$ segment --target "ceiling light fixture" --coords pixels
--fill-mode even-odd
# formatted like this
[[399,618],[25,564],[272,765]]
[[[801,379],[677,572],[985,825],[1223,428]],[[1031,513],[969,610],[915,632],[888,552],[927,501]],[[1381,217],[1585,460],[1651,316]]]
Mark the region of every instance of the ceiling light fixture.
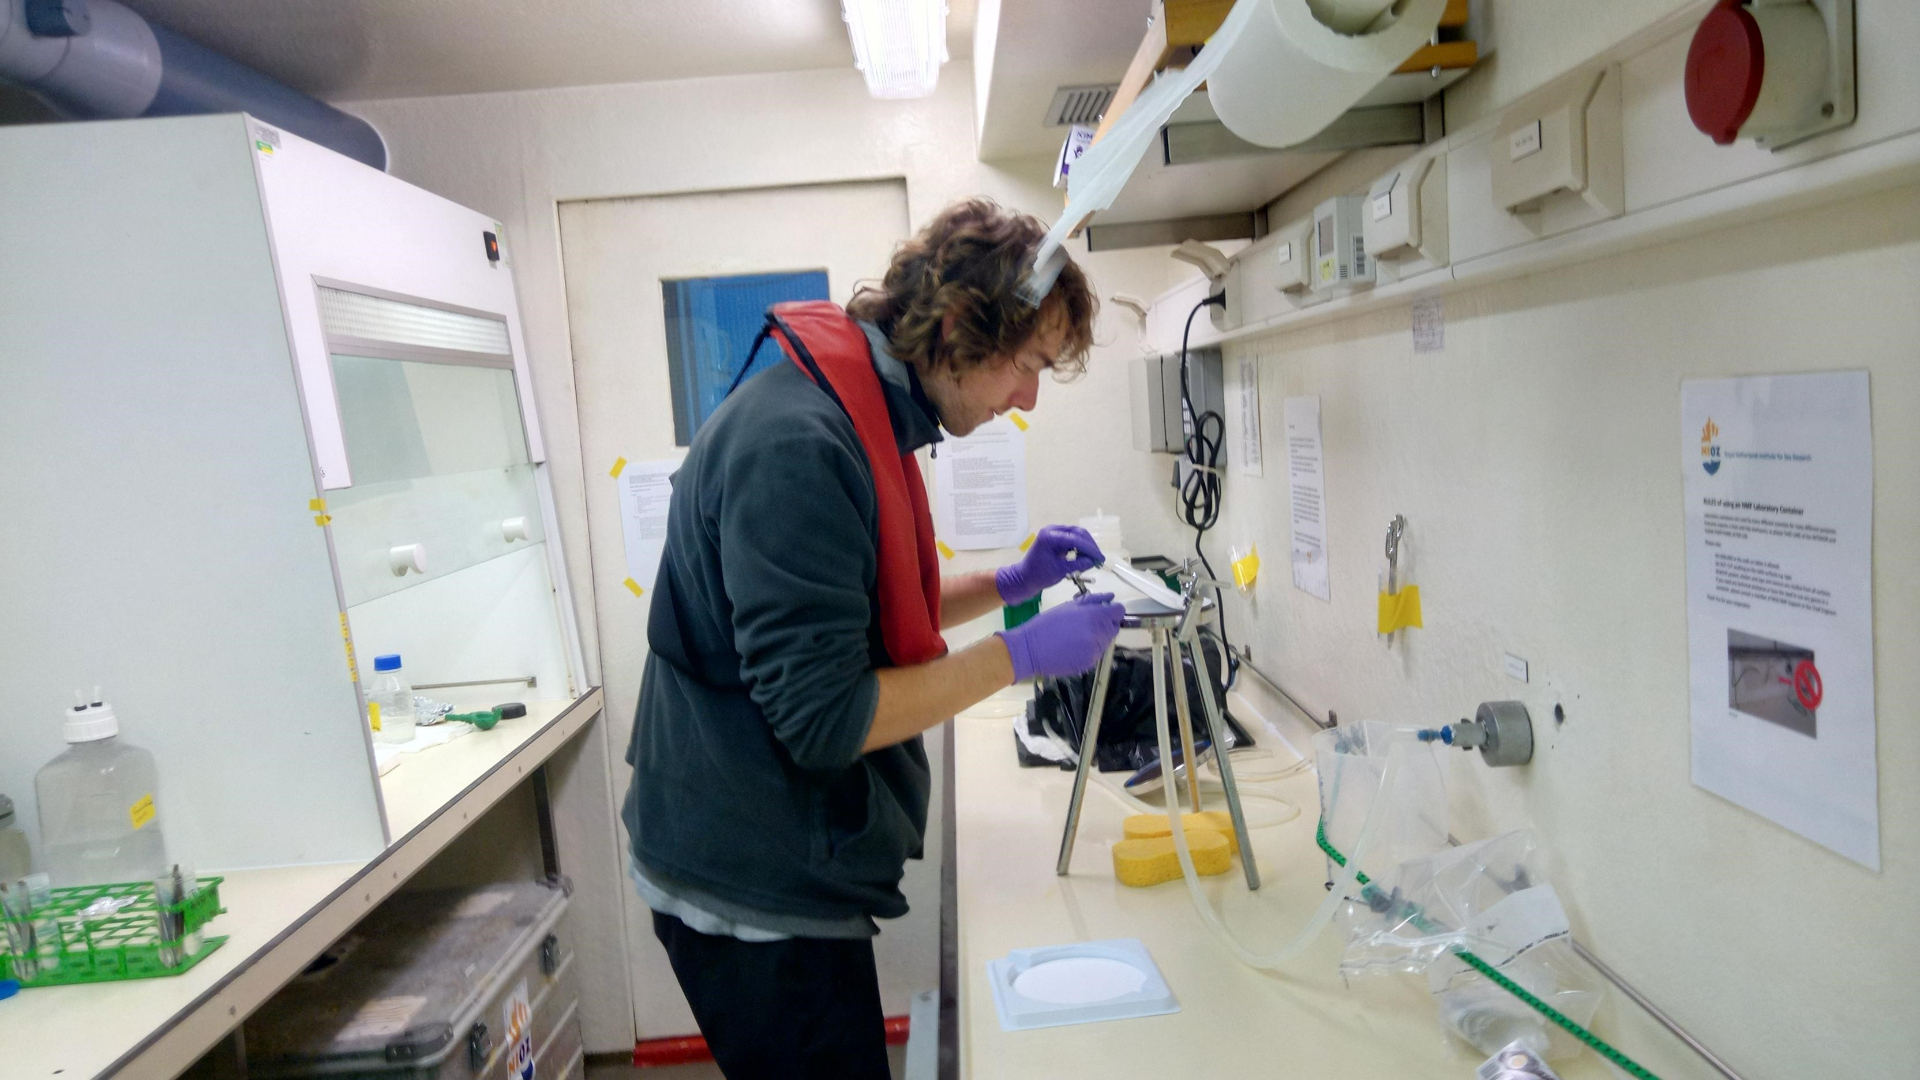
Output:
[[876,98],[912,98],[928,96],[935,89],[940,66],[947,58],[945,20],[947,13],[946,0],[842,0],[842,8],[855,56],[855,67],[862,72],[871,95]]

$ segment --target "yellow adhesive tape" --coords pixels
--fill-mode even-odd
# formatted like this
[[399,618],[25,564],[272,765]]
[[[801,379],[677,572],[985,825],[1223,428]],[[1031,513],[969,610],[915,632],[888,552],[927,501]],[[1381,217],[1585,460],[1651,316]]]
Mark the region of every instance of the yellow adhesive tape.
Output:
[[1018,550],[1023,553],[1027,552],[1037,538],[1037,534],[1029,534],[1018,546]]
[[326,510],[326,500],[323,498],[314,498],[309,500],[309,510],[316,512],[322,512]]
[[631,577],[627,577],[622,583],[637,597],[642,596],[645,590]]
[[1409,585],[1395,593],[1378,593],[1378,633],[1388,634],[1404,628],[1422,628],[1422,610],[1418,585]]
[[936,545],[937,549],[943,558],[950,559],[955,557],[955,551],[943,541],[936,541]]
[[340,616],[341,635],[349,670],[350,681],[358,682],[357,668],[347,615],[341,611]]
[[1242,590],[1250,589],[1256,581],[1260,566],[1260,560],[1256,546],[1251,546],[1247,555],[1231,563],[1232,574],[1235,585]]
[[331,515],[319,514],[314,517],[316,526],[325,526],[331,522]]
[[135,830],[139,830],[152,821],[156,814],[153,796],[149,794],[139,799],[130,809],[129,814],[132,825]]
[[378,732],[382,730],[380,703],[369,699],[368,704],[371,731]]
[[610,477],[617,479],[620,477],[627,463],[627,459],[623,457],[618,457],[610,469]]
[[1012,423],[1023,432],[1029,429],[1029,423],[1019,412],[1011,412],[1007,414]]

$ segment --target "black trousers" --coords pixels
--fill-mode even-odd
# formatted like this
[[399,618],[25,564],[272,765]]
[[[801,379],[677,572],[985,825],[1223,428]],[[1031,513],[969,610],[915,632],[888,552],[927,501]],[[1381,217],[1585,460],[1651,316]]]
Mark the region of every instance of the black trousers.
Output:
[[834,940],[797,938],[758,944],[696,932],[675,917],[653,913],[654,928],[718,1066],[729,1080],[890,1080],[883,1016],[871,939]]

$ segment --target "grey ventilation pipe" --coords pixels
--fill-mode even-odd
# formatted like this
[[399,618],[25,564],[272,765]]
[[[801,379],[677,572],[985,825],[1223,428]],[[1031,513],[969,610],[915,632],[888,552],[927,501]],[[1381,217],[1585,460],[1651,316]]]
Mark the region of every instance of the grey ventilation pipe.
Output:
[[113,0],[0,0],[0,78],[19,83],[60,113],[78,118],[117,118],[243,112],[379,169],[386,168],[387,152],[380,134],[367,122],[296,91],[275,80],[149,21]]

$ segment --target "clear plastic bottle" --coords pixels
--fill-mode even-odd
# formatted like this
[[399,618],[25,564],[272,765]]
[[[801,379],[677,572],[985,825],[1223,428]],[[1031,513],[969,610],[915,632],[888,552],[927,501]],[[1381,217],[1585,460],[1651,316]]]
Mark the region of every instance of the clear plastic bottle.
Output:
[[13,884],[31,873],[31,849],[26,835],[15,823],[15,809],[12,800],[4,794],[0,794],[0,883]]
[[78,705],[65,714],[64,732],[69,748],[40,769],[35,781],[43,859],[55,887],[151,881],[168,865],[157,802],[158,774],[151,753],[121,740],[114,707],[102,701],[97,686],[91,700],[77,692]]
[[412,689],[401,669],[401,657],[398,653],[375,656],[374,663],[376,675],[366,692],[370,722],[377,743],[402,744],[412,741],[415,735],[415,715]]

